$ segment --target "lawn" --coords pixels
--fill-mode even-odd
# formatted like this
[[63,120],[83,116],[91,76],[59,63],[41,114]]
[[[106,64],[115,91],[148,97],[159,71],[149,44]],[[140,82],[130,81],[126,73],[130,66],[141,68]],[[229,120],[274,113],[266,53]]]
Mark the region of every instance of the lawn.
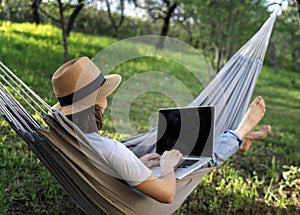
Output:
[[[221,167],[206,175],[199,186],[174,214],[300,214],[300,126],[300,72],[281,70],[277,72],[268,67],[264,67],[258,80],[253,97],[260,95],[266,100],[267,112],[261,124],[272,124],[272,132],[264,141],[256,142],[247,154],[238,153],[232,157]],[[0,184],[0,214],[84,214],[81,210],[75,205],[26,145],[12,130],[4,120],[0,118],[1,127],[0,134],[0,165],[1,169]],[[1,22],[0,31],[0,42],[1,46],[0,59],[49,104],[53,105],[56,101],[51,89],[51,77],[53,73],[63,62],[63,54],[60,30],[49,25],[42,25],[38,26],[27,23],[20,24],[7,22]],[[171,75],[187,85],[192,96],[197,95],[202,89],[189,74],[188,69],[168,59],[163,59],[152,57],[140,57],[123,63],[112,71],[121,74],[126,81],[142,72],[153,71],[162,71],[166,74]],[[132,126],[136,132],[143,132],[156,124],[150,120],[157,118],[153,114],[161,107],[169,107],[175,105],[172,100],[163,95],[152,92],[137,97],[131,105],[130,116]],[[108,46],[118,41],[108,37],[99,37],[77,33],[72,33],[69,39],[70,59],[85,55],[91,57]],[[109,115],[106,114],[103,134],[118,139],[125,137],[126,133],[116,132]]]

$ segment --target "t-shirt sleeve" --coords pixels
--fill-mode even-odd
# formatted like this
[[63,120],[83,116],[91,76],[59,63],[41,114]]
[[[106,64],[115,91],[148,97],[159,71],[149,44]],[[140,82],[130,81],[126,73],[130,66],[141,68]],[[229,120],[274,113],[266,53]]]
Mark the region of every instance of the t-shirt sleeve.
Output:
[[115,145],[111,149],[111,154],[109,159],[108,159],[110,163],[114,169],[120,176],[123,179],[131,186],[136,186],[147,179],[151,174],[153,172],[147,167],[127,148],[122,144],[120,143]]

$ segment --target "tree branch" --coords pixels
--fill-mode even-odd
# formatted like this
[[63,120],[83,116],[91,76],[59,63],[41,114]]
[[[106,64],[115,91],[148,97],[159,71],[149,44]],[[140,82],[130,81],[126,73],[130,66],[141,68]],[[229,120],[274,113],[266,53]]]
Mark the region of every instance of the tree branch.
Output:
[[60,22],[60,19],[57,18],[53,16],[46,11],[41,7],[39,8],[41,11],[42,12],[48,17],[52,19],[56,22]]
[[120,0],[120,10],[121,12],[120,16],[121,16],[118,22],[115,20],[111,11],[110,4],[109,0],[105,0],[105,1],[107,8],[109,18],[112,23],[114,30],[113,34],[114,34],[115,38],[117,35],[118,29],[122,24],[124,20],[124,10],[125,6],[124,4],[124,0]]
[[67,36],[69,36],[71,31],[72,31],[74,24],[76,18],[79,13],[84,6],[84,0],[79,0],[77,5],[76,5],[74,10],[69,18],[69,20],[67,24],[66,32]]

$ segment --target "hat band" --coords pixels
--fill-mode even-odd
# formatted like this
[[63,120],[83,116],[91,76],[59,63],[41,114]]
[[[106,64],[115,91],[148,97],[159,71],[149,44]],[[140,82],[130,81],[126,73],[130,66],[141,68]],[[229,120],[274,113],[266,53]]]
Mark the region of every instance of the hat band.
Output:
[[98,89],[104,84],[106,80],[101,72],[98,77],[93,81],[89,84],[77,91],[73,93],[63,97],[58,98],[58,100],[60,104],[62,107],[70,105],[86,97]]

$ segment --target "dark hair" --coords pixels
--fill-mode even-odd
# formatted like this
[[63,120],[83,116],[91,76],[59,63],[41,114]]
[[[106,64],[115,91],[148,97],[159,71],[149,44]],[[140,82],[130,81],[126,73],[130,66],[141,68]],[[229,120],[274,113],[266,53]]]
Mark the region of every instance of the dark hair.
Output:
[[102,113],[100,107],[101,106],[96,105],[89,108],[79,112],[71,115],[67,115],[66,117],[70,120],[76,125],[78,126],[80,130],[84,133],[91,133],[96,132],[102,129],[103,124],[103,120]]

